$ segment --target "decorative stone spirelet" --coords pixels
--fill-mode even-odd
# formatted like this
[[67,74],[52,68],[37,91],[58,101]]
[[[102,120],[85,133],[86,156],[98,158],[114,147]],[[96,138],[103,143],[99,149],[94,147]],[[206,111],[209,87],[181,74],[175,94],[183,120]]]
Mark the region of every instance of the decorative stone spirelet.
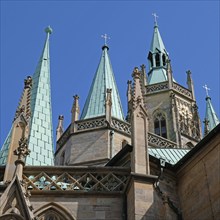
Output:
[[31,151],[28,149],[27,138],[23,137],[19,140],[19,146],[14,152],[14,154],[18,156],[18,160],[26,161],[25,160],[25,158],[29,155]]

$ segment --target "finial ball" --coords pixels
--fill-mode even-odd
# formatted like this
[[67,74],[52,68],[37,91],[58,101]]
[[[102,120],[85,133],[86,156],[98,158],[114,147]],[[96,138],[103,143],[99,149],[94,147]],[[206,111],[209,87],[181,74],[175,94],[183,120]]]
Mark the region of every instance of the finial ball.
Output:
[[49,25],[46,29],[45,27],[45,32],[51,34],[53,30],[52,29]]

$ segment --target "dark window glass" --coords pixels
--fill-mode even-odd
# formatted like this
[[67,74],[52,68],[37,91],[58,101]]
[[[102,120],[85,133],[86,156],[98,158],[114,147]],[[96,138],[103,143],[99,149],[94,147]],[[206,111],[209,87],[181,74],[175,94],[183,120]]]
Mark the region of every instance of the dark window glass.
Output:
[[156,57],[156,65],[157,67],[160,66],[160,56],[157,52]]
[[164,54],[162,57],[163,62],[163,66],[167,65],[166,64],[166,59]]
[[159,114],[157,114],[155,119],[154,122],[154,130],[155,134],[156,134],[165,138],[167,138],[166,120],[165,119],[160,112]]

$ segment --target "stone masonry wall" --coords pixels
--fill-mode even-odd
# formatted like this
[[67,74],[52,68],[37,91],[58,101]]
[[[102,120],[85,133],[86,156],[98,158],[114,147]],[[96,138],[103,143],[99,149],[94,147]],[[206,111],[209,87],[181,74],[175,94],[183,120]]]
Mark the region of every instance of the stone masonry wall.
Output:
[[38,212],[41,208],[47,204],[49,205],[55,203],[59,206],[65,209],[69,213],[73,216],[73,219],[82,220],[119,220],[123,219],[124,210],[123,209],[123,197],[120,195],[108,194],[110,195],[92,195],[80,194],[64,195],[57,193],[57,195],[33,195],[31,197],[31,203],[33,206],[35,212]]
[[146,97],[146,108],[148,113],[149,119],[149,132],[154,133],[154,122],[153,115],[156,110],[162,110],[162,112],[164,112],[166,116],[167,127],[167,131],[168,139],[175,142],[176,140],[176,134],[174,133],[174,129],[172,121],[171,102],[170,98],[170,94],[169,92],[165,92],[163,93],[158,93],[147,96]]
[[165,168],[164,167],[163,172],[161,176],[160,170],[159,163],[158,166],[154,163],[150,163],[151,171],[151,175],[153,175],[160,176],[158,183],[154,186],[154,202],[152,206],[149,210],[148,214],[152,219],[159,220],[164,220],[162,219],[170,220],[174,220],[178,219],[178,215],[169,205],[167,199],[180,211],[180,205],[177,190],[177,185],[175,173]]
[[99,130],[88,132],[78,133],[70,137],[66,144],[66,165],[70,164],[72,165],[76,164],[89,162],[94,161],[101,160],[109,158],[109,131],[105,129],[101,130]]
[[181,204],[183,215],[184,220],[198,219],[202,220],[213,219],[220,219],[220,169],[220,154],[219,156],[220,148],[220,133],[215,138],[208,143],[208,145],[195,155],[179,170],[178,175],[178,192]]

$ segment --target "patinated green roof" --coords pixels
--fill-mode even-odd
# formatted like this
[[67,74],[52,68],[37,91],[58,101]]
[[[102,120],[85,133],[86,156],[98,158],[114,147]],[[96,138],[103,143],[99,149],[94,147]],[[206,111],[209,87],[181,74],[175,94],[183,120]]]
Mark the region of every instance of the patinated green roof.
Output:
[[[27,156],[26,161],[27,165],[54,165],[53,144],[53,131],[52,120],[51,101],[50,78],[50,68],[49,45],[49,36],[53,30],[49,27],[45,29],[47,35],[44,47],[41,56],[34,74],[32,78],[32,85],[33,83],[31,94],[31,112],[30,129],[29,142],[28,146],[31,151],[30,155]],[[2,165],[6,164],[7,160],[9,147],[11,140],[12,130],[11,130],[2,147],[0,154],[0,164]]]
[[81,119],[93,118],[98,116],[102,116],[105,115],[105,107],[106,93],[106,89],[108,88],[112,89],[112,116],[122,120],[124,120],[124,116],[120,99],[118,91],[116,84],[112,67],[108,53],[108,47],[103,45],[101,59],[99,64],[95,75],[91,86],[82,112]]
[[206,98],[206,108],[205,119],[206,119],[208,123],[208,127],[209,131],[210,131],[219,124],[219,120],[215,111],[213,107],[211,101],[211,99],[208,95]]
[[168,163],[173,165],[175,164],[191,150],[187,149],[183,149],[165,148],[148,148],[148,150],[149,154],[157,158],[158,159],[163,159]]
[[155,69],[149,74],[148,79],[148,84],[153,84],[163,82],[168,80],[167,78],[167,74],[165,69],[163,68],[157,68],[159,69]]
[[31,151],[30,155],[27,158],[26,163],[29,165],[54,165],[53,144],[53,137],[52,114],[51,100],[50,77],[50,67],[49,44],[49,36],[52,31],[50,28],[46,28],[47,37],[45,43],[41,57],[38,63],[37,67],[33,76],[33,83],[31,101],[31,111],[32,115],[30,129],[29,144],[29,148]]
[[150,49],[151,53],[155,53],[159,51],[158,50],[163,53],[167,53],[162,39],[159,31],[157,23],[156,25],[155,23],[153,35],[151,43],[151,45]]
[[[156,53],[157,54],[165,54],[166,57],[167,55],[166,49],[165,47],[159,31],[157,23],[156,25],[155,23],[153,35],[150,48],[150,52],[154,57]],[[159,66],[157,67],[153,67],[150,73],[149,72],[148,80],[148,84],[152,84],[159,83],[165,81],[167,81],[167,77],[166,70],[164,66]]]
[[8,155],[9,147],[11,140],[12,133],[12,129],[10,129],[10,130],[7,137],[6,138],[1,149],[0,154],[0,165],[5,165],[7,161]]

